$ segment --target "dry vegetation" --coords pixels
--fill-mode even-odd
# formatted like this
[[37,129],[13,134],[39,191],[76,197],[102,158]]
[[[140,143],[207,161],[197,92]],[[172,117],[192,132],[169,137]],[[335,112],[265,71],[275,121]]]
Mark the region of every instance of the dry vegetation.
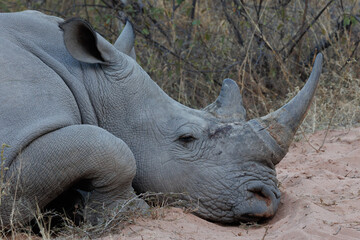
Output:
[[249,119],[263,115],[276,109],[287,101],[299,91],[309,75],[315,54],[319,52],[324,53],[325,59],[321,81],[315,100],[301,129],[305,132],[322,129],[354,126],[360,124],[360,70],[358,62],[360,50],[360,0],[292,0],[270,1],[257,0],[252,1],[236,0],[154,0],[130,1],[126,4],[119,0],[26,0],[1,0],[0,5],[0,12],[8,12],[33,9],[65,18],[80,16],[88,20],[109,41],[114,42],[125,19],[129,19],[133,23],[136,33],[136,43],[137,61],[161,87],[173,98],[191,107],[202,108],[212,102],[217,97],[223,78],[231,78],[239,84]]
[[94,25],[97,31],[110,41],[114,42],[121,28],[120,21],[130,20],[134,25],[137,37],[136,42],[137,59],[140,64],[161,87],[173,98],[189,106],[197,108],[205,107],[216,98],[224,78],[231,78],[239,84],[249,118],[261,116],[276,109],[293,96],[303,85],[310,73],[312,63],[317,52],[321,52],[326,56],[320,86],[311,112],[304,125],[307,130],[326,128],[331,120],[332,127],[347,127],[360,123],[360,111],[359,82],[360,70],[358,66],[360,35],[360,2],[356,0],[326,0],[316,1],[302,0],[263,1],[223,0],[219,1],[211,0],[202,1],[192,0],[165,0],[161,1],[143,0],[128,1],[112,0],[63,0],[59,1],[37,0],[5,0],[0,3],[0,12],[34,9],[65,18],[80,16],[86,19]]

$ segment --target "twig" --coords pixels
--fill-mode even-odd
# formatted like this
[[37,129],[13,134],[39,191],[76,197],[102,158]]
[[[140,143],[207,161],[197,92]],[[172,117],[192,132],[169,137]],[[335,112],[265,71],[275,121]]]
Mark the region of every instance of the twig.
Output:
[[[245,7],[245,3],[242,1],[240,2],[234,1],[237,7],[237,8],[241,7],[241,15],[248,21],[252,23],[252,24],[259,33],[258,35],[255,30],[254,33],[253,32],[255,38],[258,43],[263,43],[267,49],[273,52],[277,52],[277,51],[273,49],[273,48],[269,43],[263,34],[263,33],[259,25],[259,22],[261,18],[265,11],[262,12],[258,18],[258,23],[254,23],[256,22],[251,18],[251,16],[248,12]],[[267,8],[268,2],[267,0],[265,7],[266,8]]]
[[344,177],[347,177],[353,170],[352,168]]
[[88,12],[86,0],[82,0],[84,1],[84,5],[86,17],[86,20],[89,21],[89,13]]
[[310,146],[311,147],[317,152],[318,152],[318,149],[314,146],[312,145],[310,141],[306,136],[304,132],[304,131],[300,125],[300,127],[301,133],[306,141]]
[[339,226],[339,228],[336,233],[332,234],[334,235],[337,235],[340,231],[341,230],[341,226]]
[[[339,35],[343,33],[346,30],[350,31],[350,25],[351,27],[352,23],[351,21],[350,24],[345,27],[344,26],[343,24],[344,18],[342,19],[337,24],[337,29],[331,33],[326,36],[328,37],[323,38],[320,42],[320,43],[315,46],[307,58],[302,63],[302,65],[308,65],[308,61],[309,63],[314,57],[317,53],[322,51],[333,45],[333,42],[335,42],[339,40]],[[355,48],[349,59],[352,57],[360,41],[358,39],[355,43]],[[355,15],[355,19],[360,23],[360,19],[357,19]],[[347,65],[345,63],[345,65],[343,67]],[[340,71],[342,70],[341,68]]]
[[260,14],[263,1],[264,0],[260,0],[259,3],[258,8],[255,3],[254,1],[254,7],[256,11],[257,18],[257,22],[259,22],[260,18]]
[[193,21],[195,16],[196,0],[193,0],[192,3],[192,7],[190,15],[190,29],[189,29],[187,38],[186,47],[189,46],[190,41],[191,41],[193,26]]
[[292,0],[288,0],[286,1],[282,1],[282,3],[280,2],[281,7],[283,7],[283,8],[287,6]]
[[[331,117],[325,133],[325,135],[323,139],[322,143],[319,148],[315,148],[306,138],[304,133],[302,129],[302,133],[304,137],[311,147],[315,149],[317,153],[318,152],[321,151],[321,150],[324,145],[333,120],[335,116],[335,113],[337,106],[338,101],[337,100],[338,95],[336,95],[334,100],[335,104],[332,109]],[[354,44],[356,44],[355,48],[352,52],[349,58],[347,59],[351,59],[351,58],[354,54],[357,48],[360,43],[360,40],[359,40]],[[348,63],[348,61],[346,61],[344,65],[343,65],[339,71],[340,72],[343,70]]]
[[321,151],[321,149],[324,145],[326,139],[329,131],[330,129],[331,123],[332,125],[332,120],[334,119],[336,107],[337,105],[337,101],[335,101],[335,106],[333,106],[331,117],[325,133],[325,135],[323,139],[322,143],[318,149],[317,152]]
[[222,2],[223,11],[227,20],[234,30],[235,35],[240,46],[244,46],[244,40],[243,40],[239,31],[235,23],[228,13],[227,14],[226,7],[226,1],[224,0],[220,1]]
[[325,135],[322,141],[322,144],[317,148],[312,145],[309,140],[310,139],[307,139],[304,133],[304,132],[300,126],[301,132],[302,134],[305,139],[308,143],[317,153],[320,152],[323,147],[325,143],[325,141],[327,137],[328,133],[330,129],[331,123],[332,125],[332,120],[334,119],[336,107],[337,105],[337,101],[335,101],[335,106],[333,106],[333,107],[330,120],[326,130]]
[[[169,44],[172,45],[170,38],[166,32],[168,32],[162,28],[156,19],[155,19],[149,14],[147,14],[147,16],[152,22],[155,26],[163,35],[166,39]],[[150,8],[154,8],[153,7],[148,1],[148,3],[150,7]]]
[[104,0],[101,0],[101,2],[105,4],[107,7],[107,8],[111,9],[114,7],[112,6]]
[[[183,57],[179,55],[167,48],[161,44],[154,40],[148,35],[143,34],[141,30],[139,30],[135,25],[134,27],[136,32],[137,32],[153,45],[160,50],[164,52],[168,53],[182,61],[184,63],[192,67],[196,72],[201,73],[207,80],[208,78],[206,71],[204,71],[199,69],[194,65]],[[215,80],[213,80],[217,85],[221,86],[221,84],[219,81]]]
[[320,152],[322,148],[323,147],[329,131],[330,129],[331,124],[334,114],[333,114],[331,118],[325,133],[325,135],[323,139],[322,143],[318,149],[314,149],[317,151],[315,152]]
[[186,1],[182,1],[177,5],[175,5],[175,0],[173,0],[173,13],[178,9],[176,8],[180,7],[180,5],[184,2]]
[[[258,24],[256,24],[249,13],[245,8],[245,7],[242,2],[241,4],[242,6],[243,7],[246,14],[251,23],[253,24],[255,28],[260,34],[261,38],[265,45],[266,46],[271,50],[274,55],[276,60],[277,60],[280,65],[280,69],[281,69],[284,75],[286,81],[291,88],[294,85],[290,82],[289,77],[291,74],[288,73],[286,67],[285,67],[281,57],[280,56],[278,51],[274,49],[263,34]],[[266,9],[268,1],[267,1],[265,6],[264,8]]]
[[265,232],[261,240],[264,240],[268,232],[269,227],[267,227],[269,226],[265,227]]
[[[325,140],[327,136],[331,125],[335,115],[335,111],[337,106],[338,100],[337,102],[337,98],[338,94],[335,98],[335,106],[333,106],[331,117],[329,123],[323,140],[321,145],[318,149],[319,152],[323,146],[325,142]],[[356,44],[356,46],[349,58],[351,58],[355,52],[360,42],[360,40],[358,40]],[[340,73],[343,70],[346,65],[347,65],[348,61],[345,62],[345,63],[339,71]]]
[[[295,47],[299,42],[305,34],[316,22],[326,9],[334,0],[330,0],[323,8],[315,17],[312,22],[307,25],[307,26],[303,31],[301,26],[301,28],[289,42],[289,43],[284,46],[280,51],[281,52],[286,48],[292,43],[293,43],[290,48],[290,49],[286,55],[285,59],[289,57],[293,51]],[[295,41],[293,40],[296,39]]]
[[357,40],[355,43],[355,47],[350,56],[343,66],[341,68],[339,71],[341,72],[350,61],[353,56],[355,53],[359,45],[360,41],[360,40]]
[[[304,31],[305,26],[306,18],[308,7],[308,0],[305,0],[305,5],[303,14],[302,19],[301,31]],[[297,55],[298,55],[297,58],[297,62],[300,62],[302,45],[302,38],[299,42],[299,45]]]

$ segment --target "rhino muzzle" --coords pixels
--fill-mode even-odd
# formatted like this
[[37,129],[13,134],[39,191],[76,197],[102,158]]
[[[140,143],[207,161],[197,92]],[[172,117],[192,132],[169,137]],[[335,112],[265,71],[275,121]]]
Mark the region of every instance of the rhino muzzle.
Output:
[[281,194],[277,187],[268,186],[260,182],[249,184],[247,192],[248,197],[247,201],[249,206],[244,213],[240,214],[239,219],[241,221],[256,221],[260,219],[269,218],[273,217],[277,210],[280,202],[280,198]]

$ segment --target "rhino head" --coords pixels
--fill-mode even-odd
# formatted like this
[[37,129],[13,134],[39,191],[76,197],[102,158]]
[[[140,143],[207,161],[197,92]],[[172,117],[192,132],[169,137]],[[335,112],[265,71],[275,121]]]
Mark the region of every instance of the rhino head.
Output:
[[137,171],[132,185],[138,193],[147,191],[186,193],[185,198],[198,202],[197,215],[208,220],[227,223],[254,220],[272,217],[277,210],[280,200],[280,192],[278,188],[275,167],[287,153],[290,144],[309,107],[318,83],[323,58],[320,53],[317,57],[311,75],[303,89],[288,103],[276,111],[260,118],[246,120],[246,114],[238,86],[232,79],[224,79],[219,97],[213,103],[201,110],[192,109],[177,102],[164,93],[134,60],[133,44],[134,36],[129,23],[113,46],[94,31],[88,23],[78,19],[73,19],[60,24],[64,34],[65,44],[70,54],[78,60],[96,68],[98,78],[88,80],[86,84],[98,121],[98,125],[125,141],[132,151],[137,162]]

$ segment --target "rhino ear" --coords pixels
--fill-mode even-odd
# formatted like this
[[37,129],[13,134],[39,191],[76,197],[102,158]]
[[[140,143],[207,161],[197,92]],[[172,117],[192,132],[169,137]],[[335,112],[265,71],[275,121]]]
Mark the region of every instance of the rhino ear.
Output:
[[108,42],[98,34],[94,31],[90,24],[84,20],[79,18],[73,18],[59,24],[60,29],[63,31],[64,42],[67,49],[70,54],[76,59],[82,62],[91,63],[108,63],[115,62],[116,57],[116,49]]
[[204,110],[209,112],[217,117],[226,119],[229,121],[240,121],[245,120],[246,116],[246,112],[244,108],[242,103],[242,99],[238,85],[233,80],[229,79],[225,79],[223,82],[219,97],[217,98],[215,102],[206,107]]
[[131,21],[127,21],[125,26],[123,30],[120,35],[116,41],[114,45],[119,51],[131,57],[135,60],[136,60],[134,45],[135,36],[132,25],[130,22]]

